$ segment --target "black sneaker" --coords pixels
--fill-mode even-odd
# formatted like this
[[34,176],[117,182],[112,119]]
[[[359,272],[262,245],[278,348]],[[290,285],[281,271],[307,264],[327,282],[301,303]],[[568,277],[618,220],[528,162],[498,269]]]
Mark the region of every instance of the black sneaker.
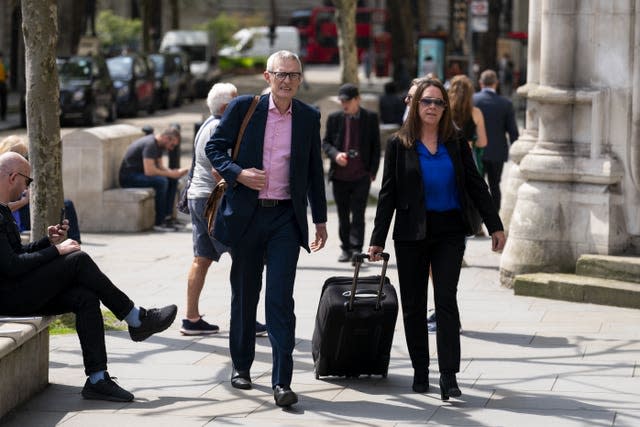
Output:
[[138,327],[133,327],[129,326],[129,330],[130,336],[133,341],[143,341],[154,334],[165,330],[172,324],[175,319],[177,312],[177,306],[173,304],[159,309],[153,309],[145,310],[144,308],[140,308],[140,315],[141,325]]
[[134,395],[120,387],[106,371],[105,373],[104,379],[100,380],[96,384],[92,384],[88,378],[87,379],[81,393],[84,399],[113,401],[118,402],[129,402],[134,399]]
[[214,334],[219,332],[219,328],[217,325],[211,324],[205,321],[201,318],[196,322],[192,322],[187,319],[182,319],[182,326],[180,332],[184,335],[205,335]]
[[256,321],[256,336],[258,337],[267,335],[267,327],[266,325]]

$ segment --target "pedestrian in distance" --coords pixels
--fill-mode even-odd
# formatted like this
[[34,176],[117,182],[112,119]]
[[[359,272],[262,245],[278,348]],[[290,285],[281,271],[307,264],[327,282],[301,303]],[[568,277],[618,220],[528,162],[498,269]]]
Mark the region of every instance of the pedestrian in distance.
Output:
[[455,378],[460,366],[460,323],[457,302],[457,287],[465,246],[465,236],[472,233],[469,217],[472,202],[479,211],[492,237],[492,250],[501,251],[505,243],[503,227],[484,181],[475,167],[468,143],[452,122],[447,92],[440,81],[428,79],[419,82],[412,100],[408,119],[395,136],[388,142],[385,154],[383,177],[369,250],[370,260],[380,260],[394,212],[395,220],[393,235],[396,257],[406,340],[414,372],[412,389],[417,393],[428,392],[429,353],[427,331],[424,324],[427,310],[427,286],[430,267],[433,275],[434,296],[438,325],[436,335],[441,398],[445,400],[462,395]]
[[170,186],[170,180],[177,180],[188,173],[188,168],[167,168],[163,163],[163,154],[165,150],[170,151],[179,144],[180,134],[177,129],[170,127],[160,133],[147,135],[133,142],[127,149],[121,164],[119,174],[119,181],[122,188],[152,187],[155,191],[155,214],[154,231],[176,231],[177,229],[171,221],[171,216],[176,196],[177,185]]
[[480,84],[481,90],[473,95],[473,102],[482,112],[485,121],[487,138],[487,144],[483,151],[482,162],[484,174],[487,178],[496,209],[499,211],[501,204],[501,197],[500,182],[504,164],[508,159],[510,144],[516,141],[519,136],[513,105],[510,99],[497,94],[498,81],[496,72],[490,69],[482,72],[480,78]]
[[[320,115],[317,109],[294,98],[301,83],[302,69],[298,55],[288,51],[278,51],[269,56],[263,76],[270,87],[270,93],[261,96],[245,130],[235,160],[228,153],[233,149],[243,121],[255,97],[241,95],[230,103],[205,150],[212,165],[229,184],[215,220],[214,238],[231,248],[232,262],[230,277],[232,292],[230,333],[230,351],[233,365],[231,383],[234,388],[247,389],[252,387],[250,371],[255,355],[255,332],[256,308],[262,283],[262,270],[266,265],[266,280],[265,301],[266,321],[273,357],[271,384],[276,405],[286,407],[296,403],[299,399],[290,386],[293,372],[293,350],[295,343],[295,322],[293,290],[300,247],[314,252],[323,248],[327,238],[326,224],[327,214],[320,137]],[[307,204],[310,208],[316,236],[309,245],[307,219]]]
[[325,153],[330,160],[329,178],[333,187],[333,193],[337,208],[339,224],[339,234],[342,250],[338,262],[351,262],[353,254],[362,252],[365,230],[365,213],[371,182],[375,179],[380,161],[380,139],[378,115],[361,107],[358,87],[349,82],[339,87],[338,96],[342,106],[342,111],[332,113],[327,120],[326,131],[322,146]]
[[22,244],[18,230],[7,204],[19,198],[32,181],[30,165],[26,159],[17,153],[10,152],[0,155],[0,313],[12,316],[29,316],[56,315],[71,312],[76,314],[76,329],[80,342],[87,379],[81,393],[85,399],[92,399],[125,402],[132,401],[135,396],[115,383],[107,371],[107,359],[103,321],[100,304],[104,304],[118,319],[127,322],[130,336],[133,341],[143,341],[152,335],[168,328],[175,318],[177,310],[175,304],[159,309],[145,309],[136,305],[102,273],[90,256],[82,251],[79,243],[67,238],[68,224],[67,219],[48,227],[46,237],[27,245]]
[[[212,167],[205,153],[205,146],[211,137],[219,122],[229,102],[237,96],[237,89],[232,83],[215,83],[209,92],[206,103],[211,114],[199,129],[194,141],[194,161],[190,183],[187,193],[188,205],[192,223],[192,233],[194,258],[188,274],[186,316],[182,321],[181,333],[185,335],[200,335],[213,334],[219,332],[219,326],[203,320],[199,310],[199,301],[208,270],[212,262],[218,262],[221,255],[229,249],[216,240],[209,234],[207,219],[204,214],[206,201],[221,177]],[[256,335],[266,335],[266,326],[256,321]]]

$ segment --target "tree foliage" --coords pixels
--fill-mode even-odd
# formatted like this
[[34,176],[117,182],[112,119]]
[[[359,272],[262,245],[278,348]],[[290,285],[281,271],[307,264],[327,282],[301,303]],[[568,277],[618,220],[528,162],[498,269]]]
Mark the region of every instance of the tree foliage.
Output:
[[98,13],[96,24],[96,29],[102,47],[107,50],[119,50],[125,47],[135,48],[139,45],[142,31],[142,23],[140,19],[129,19],[116,15],[110,10],[103,10]]

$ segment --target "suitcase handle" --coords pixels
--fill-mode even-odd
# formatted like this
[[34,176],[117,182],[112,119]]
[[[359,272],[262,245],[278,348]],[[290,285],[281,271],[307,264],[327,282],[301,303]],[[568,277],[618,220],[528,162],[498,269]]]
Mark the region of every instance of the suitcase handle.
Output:
[[[368,254],[364,253],[355,253],[352,259],[355,265],[354,275],[353,277],[352,286],[349,297],[348,307],[348,311],[352,311],[353,303],[356,296],[357,282],[361,265],[364,260],[370,258]],[[382,271],[380,277],[380,283],[378,289],[375,310],[380,310],[380,303],[383,294],[382,291],[386,276],[387,267],[390,256],[387,252],[383,252],[380,254],[383,259]]]

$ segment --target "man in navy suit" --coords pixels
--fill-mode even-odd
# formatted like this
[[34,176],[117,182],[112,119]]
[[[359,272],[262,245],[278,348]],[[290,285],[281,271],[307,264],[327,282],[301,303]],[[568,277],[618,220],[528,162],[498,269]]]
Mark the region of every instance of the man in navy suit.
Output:
[[[249,96],[240,96],[230,103],[205,150],[213,166],[228,183],[229,187],[221,202],[215,223],[214,238],[231,248],[232,264],[230,276],[232,291],[230,333],[230,351],[233,364],[231,383],[234,388],[251,389],[250,369],[255,355],[255,331],[256,309],[262,282],[262,269],[266,265],[265,311],[268,334],[271,342],[273,362],[272,381],[275,403],[279,406],[290,406],[299,400],[290,387],[293,369],[292,353],[295,343],[295,322],[293,290],[300,247],[316,252],[324,247],[327,237],[326,224],[327,214],[320,137],[320,115],[317,110],[294,98],[302,79],[302,67],[298,56],[288,51],[279,51],[269,57],[264,77],[271,91],[261,97],[243,135],[236,160],[230,157],[229,150],[233,148],[242,123],[253,99]],[[309,245],[307,219],[307,203],[310,208],[316,231],[314,240]]]
[[[513,105],[509,99],[496,93],[498,82],[496,71],[488,69],[481,73],[480,80],[481,91],[473,95],[473,104],[483,112],[488,142],[482,157],[483,167],[488,180],[490,192],[497,210],[499,210],[501,201],[500,182],[504,164],[508,159],[509,145],[517,140],[519,136]],[[508,133],[509,141],[505,138]]]

